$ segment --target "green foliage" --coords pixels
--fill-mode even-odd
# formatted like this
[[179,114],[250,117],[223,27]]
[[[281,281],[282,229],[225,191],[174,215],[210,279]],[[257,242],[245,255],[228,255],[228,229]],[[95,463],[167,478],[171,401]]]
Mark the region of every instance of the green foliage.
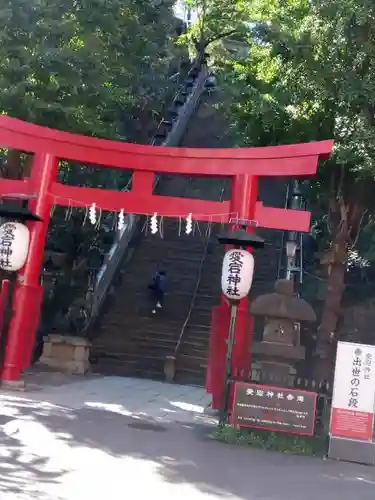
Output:
[[210,438],[229,444],[235,444],[248,446],[285,453],[289,453],[301,455],[318,456],[323,457],[326,452],[326,444],[325,439],[317,437],[311,437],[295,436],[290,434],[243,428],[239,430],[234,429],[233,426],[227,425],[223,427],[219,427],[211,434]]
[[133,117],[137,110],[144,110],[146,106],[157,109],[169,82],[167,73],[171,57],[170,48],[173,35],[174,19],[172,13],[172,1],[161,2],[160,6],[146,0],[133,1],[105,0],[74,0],[44,2],[36,0],[4,0],[0,9],[0,112],[43,125],[84,134],[110,138],[132,136]]
[[[331,161],[323,163],[316,181],[309,184],[308,199],[326,215],[336,202],[340,218],[346,212],[349,218],[353,214],[348,242],[353,243],[356,239],[359,224],[365,208],[370,215],[374,210],[373,184],[375,168],[374,158],[375,140],[375,72],[374,68],[375,32],[374,24],[375,4],[364,1],[356,4],[355,12],[351,1],[328,0],[324,2],[309,2],[305,0],[283,1],[258,0],[258,15],[252,27],[248,57],[244,60],[234,59],[227,55],[220,60],[221,75],[229,95],[231,116],[237,131],[238,144],[261,146],[275,144],[327,139],[335,139],[334,153]],[[351,213],[357,204],[356,213]]]

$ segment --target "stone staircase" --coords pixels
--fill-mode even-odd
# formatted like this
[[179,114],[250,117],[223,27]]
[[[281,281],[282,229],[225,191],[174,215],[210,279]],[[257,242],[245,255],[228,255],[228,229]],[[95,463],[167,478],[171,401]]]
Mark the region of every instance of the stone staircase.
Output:
[[[180,352],[177,379],[181,382],[201,384],[203,380],[205,359],[207,348],[211,309],[217,302],[220,291],[220,269],[223,250],[215,243],[215,237],[213,233],[208,237],[208,224],[200,223],[194,234],[184,235],[184,223],[176,219],[163,219],[162,234],[152,235],[146,224],[144,234],[129,263],[125,266],[123,283],[117,292],[115,302],[94,337],[91,359],[94,370],[104,374],[128,375],[160,379],[164,377],[164,362],[167,355],[173,353],[182,328],[188,316],[189,321],[185,331],[183,347]],[[181,189],[185,196],[208,197],[219,200],[223,181],[211,182],[211,193],[206,179],[176,179],[163,180],[163,194],[171,193],[181,195]],[[148,286],[158,266],[166,270],[168,275],[168,287],[164,308],[155,315],[151,314],[152,306],[150,300]],[[189,349],[186,349],[185,337],[188,341]],[[190,312],[194,297],[194,307]]]
[[[221,266],[224,250],[217,241],[216,234],[220,229],[220,225],[213,225],[209,240],[206,234],[207,224],[200,223],[195,235],[186,235],[176,219],[164,219],[162,234],[151,235],[149,229],[145,230],[131,258],[122,268],[122,285],[117,289],[115,302],[101,321],[101,326],[94,332],[91,361],[93,370],[105,374],[163,379],[165,357],[173,354],[182,329],[183,334],[176,358],[175,382],[199,385],[204,383],[212,308],[219,303]],[[160,180],[161,194],[215,200],[229,198],[230,182],[216,179],[170,177]],[[266,240],[265,248],[256,252],[256,264],[252,296],[256,296],[271,291],[277,275],[281,238],[281,232],[258,230]],[[202,104],[195,117],[191,122],[183,146],[198,147],[225,147],[229,145],[217,131],[226,125],[218,122],[210,111],[208,102]],[[158,265],[167,270],[169,281],[168,293],[165,300],[165,308],[155,315],[151,314],[148,285]],[[285,183],[272,180],[261,180],[259,198],[267,205],[284,207],[285,195]],[[260,332],[260,325],[255,327]]]

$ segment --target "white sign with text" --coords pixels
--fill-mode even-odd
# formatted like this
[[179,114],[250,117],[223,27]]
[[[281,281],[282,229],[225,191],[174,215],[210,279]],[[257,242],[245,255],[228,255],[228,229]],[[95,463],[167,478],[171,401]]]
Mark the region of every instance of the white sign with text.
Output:
[[371,440],[373,435],[375,396],[375,346],[366,345],[344,342],[339,342],[337,349],[332,405],[330,432],[332,436],[364,440]]

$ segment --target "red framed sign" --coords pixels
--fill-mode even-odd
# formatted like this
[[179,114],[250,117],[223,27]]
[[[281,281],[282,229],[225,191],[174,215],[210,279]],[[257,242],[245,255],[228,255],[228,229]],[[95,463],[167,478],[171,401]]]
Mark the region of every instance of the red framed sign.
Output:
[[277,432],[282,432],[301,435],[313,435],[315,427],[315,419],[317,400],[317,393],[295,389],[284,388],[241,382],[235,382],[231,421],[233,427],[249,427]]
[[330,435],[339,438],[353,439],[361,441],[372,441],[374,436],[375,379],[375,346],[343,342],[339,342],[337,349],[330,427]]

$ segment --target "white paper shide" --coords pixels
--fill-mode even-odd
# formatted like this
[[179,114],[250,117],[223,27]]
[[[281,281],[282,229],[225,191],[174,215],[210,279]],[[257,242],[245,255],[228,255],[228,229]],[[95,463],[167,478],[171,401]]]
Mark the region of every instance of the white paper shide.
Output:
[[17,271],[23,267],[26,261],[28,253],[30,238],[29,230],[26,225],[16,222],[6,222],[0,226],[0,268],[7,271]]
[[232,249],[226,253],[223,260],[221,282],[222,291],[227,298],[231,300],[239,300],[248,295],[252,284],[254,269],[254,256],[249,252],[242,249]]

